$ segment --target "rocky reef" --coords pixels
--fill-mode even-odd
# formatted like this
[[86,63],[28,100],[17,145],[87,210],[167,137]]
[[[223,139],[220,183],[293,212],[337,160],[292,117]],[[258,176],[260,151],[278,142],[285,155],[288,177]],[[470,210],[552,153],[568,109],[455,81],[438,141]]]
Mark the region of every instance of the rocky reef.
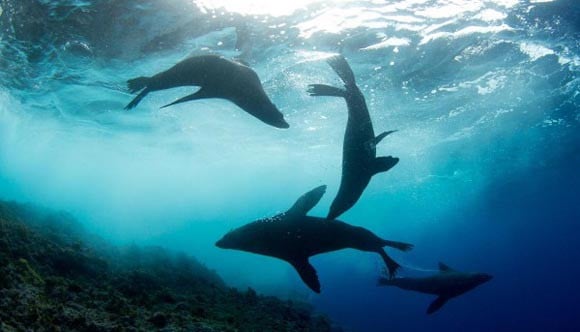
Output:
[[144,331],[151,330],[174,331],[314,331],[334,331],[326,317],[314,314],[308,305],[260,295],[253,290],[241,291],[228,287],[218,275],[193,258],[182,253],[174,253],[158,247],[140,247],[136,245],[118,247],[88,233],[69,215],[14,203],[0,201],[0,331]]

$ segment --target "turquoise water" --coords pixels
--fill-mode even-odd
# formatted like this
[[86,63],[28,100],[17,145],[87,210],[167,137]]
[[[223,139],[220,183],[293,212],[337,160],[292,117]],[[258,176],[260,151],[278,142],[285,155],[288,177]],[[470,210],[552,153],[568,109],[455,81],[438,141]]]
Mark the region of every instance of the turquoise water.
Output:
[[[2,0],[0,6],[0,197],[69,211],[95,232],[120,243],[158,244],[190,253],[220,274],[230,284],[244,289],[250,286],[263,293],[309,301],[349,331],[578,331],[578,305],[580,192],[579,31],[580,6],[574,0],[536,1],[295,1],[286,5],[255,1],[158,1]],[[433,297],[375,285],[383,269],[377,255],[352,251],[341,251],[313,258],[322,286],[322,295],[311,293],[288,264],[270,258],[216,248],[213,243],[232,228],[288,209],[301,194],[319,185],[328,184],[328,191],[310,215],[325,216],[340,182],[342,143],[347,113],[343,100],[311,97],[305,91],[309,83],[341,84],[323,58],[340,52],[348,59],[366,98],[376,132],[398,129],[377,147],[377,155],[395,155],[402,160],[390,171],[374,177],[359,202],[339,219],[371,229],[386,238],[415,244],[413,252],[392,254],[404,267],[400,275],[420,276],[435,272],[439,260],[461,270],[486,272],[495,276],[491,282],[449,303],[433,317],[423,314]],[[223,100],[203,100],[163,109],[158,107],[192,92],[190,87],[151,93],[134,111],[122,110],[133,97],[125,89],[125,80],[162,71],[188,56],[211,53],[242,59],[257,71],[269,96],[284,114],[291,127],[287,131],[269,127]]]

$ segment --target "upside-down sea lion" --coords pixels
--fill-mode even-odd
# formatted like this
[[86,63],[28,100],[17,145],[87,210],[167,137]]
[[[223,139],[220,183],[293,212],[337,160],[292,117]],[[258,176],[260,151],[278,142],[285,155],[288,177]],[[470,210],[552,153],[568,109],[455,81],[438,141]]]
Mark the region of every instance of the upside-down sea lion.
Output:
[[344,138],[342,171],[341,184],[337,195],[333,201],[327,218],[334,219],[349,209],[358,201],[373,175],[382,172],[386,172],[398,163],[399,159],[391,156],[385,157],[376,157],[376,145],[385,137],[395,131],[386,131],[375,137],[374,131],[364,96],[356,84],[354,74],[343,56],[335,56],[326,60],[343,81],[345,88],[341,88],[320,84],[309,85],[308,93],[312,96],[330,96],[341,97],[345,99],[348,107],[348,120]]

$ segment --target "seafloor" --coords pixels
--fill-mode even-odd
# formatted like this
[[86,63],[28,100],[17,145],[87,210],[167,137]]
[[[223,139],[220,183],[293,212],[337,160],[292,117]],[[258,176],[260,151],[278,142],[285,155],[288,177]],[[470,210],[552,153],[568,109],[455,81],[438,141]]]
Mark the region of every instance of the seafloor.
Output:
[[175,331],[336,331],[327,318],[316,314],[305,304],[259,295],[252,288],[242,292],[227,286],[216,273],[185,254],[170,252],[160,247],[114,246],[100,238],[89,234],[69,215],[18,204],[0,201],[0,331],[139,331],[152,330]]

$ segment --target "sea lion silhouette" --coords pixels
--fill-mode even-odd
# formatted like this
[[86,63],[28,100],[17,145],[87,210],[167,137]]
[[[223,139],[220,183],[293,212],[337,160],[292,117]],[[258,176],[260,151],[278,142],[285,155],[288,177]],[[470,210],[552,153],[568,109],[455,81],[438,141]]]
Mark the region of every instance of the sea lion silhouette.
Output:
[[253,116],[268,124],[278,128],[289,128],[288,123],[284,120],[284,116],[271,101],[266,94],[258,77],[254,70],[243,64],[229,60],[217,55],[204,55],[191,57],[184,60],[167,70],[150,77],[139,77],[128,81],[128,87],[132,94],[141,91],[124,109],[132,109],[150,92],[184,86],[199,86],[200,88],[197,92],[179,99],[163,107],[169,106],[188,101],[209,98],[222,98],[232,102]]
[[386,264],[392,278],[400,266],[385,251],[383,247],[388,246],[404,251],[410,250],[413,246],[406,243],[384,240],[365,228],[353,226],[337,220],[329,220],[325,218],[310,217],[306,215],[319,201],[325,192],[327,186],[320,186],[301,196],[291,208],[285,212],[272,217],[258,220],[233,230],[222,237],[216,244],[218,248],[239,250],[277,258],[289,263],[296,269],[304,283],[316,293],[320,293],[320,283],[315,269],[309,262],[309,257],[320,254],[350,248],[379,254]]
[[470,273],[460,272],[453,269],[442,263],[439,263],[439,273],[428,277],[418,278],[379,278],[379,285],[384,286],[394,286],[402,289],[415,291],[423,293],[438,295],[437,299],[432,302],[428,308],[427,314],[431,314],[438,310],[450,299],[463,294],[492,279],[491,275],[483,273]]
[[386,131],[375,137],[374,131],[364,96],[356,84],[353,72],[343,56],[335,56],[326,60],[345,84],[345,89],[321,84],[310,84],[307,90],[311,96],[330,96],[341,97],[345,99],[348,107],[348,119],[344,138],[343,149],[342,176],[339,190],[336,197],[333,201],[327,217],[329,219],[335,219],[350,208],[358,201],[373,175],[382,172],[386,172],[398,163],[399,159],[391,156],[385,157],[376,157],[376,146],[381,140],[395,131]]

